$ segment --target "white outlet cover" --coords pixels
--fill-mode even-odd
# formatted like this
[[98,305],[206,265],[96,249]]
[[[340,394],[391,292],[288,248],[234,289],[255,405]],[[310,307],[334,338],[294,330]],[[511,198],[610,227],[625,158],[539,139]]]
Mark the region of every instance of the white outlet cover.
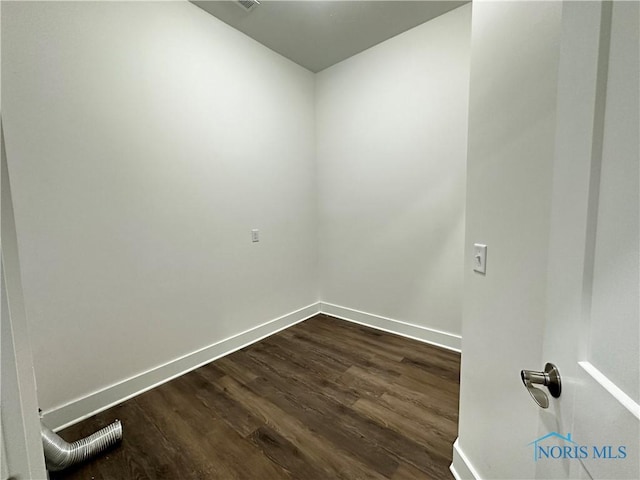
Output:
[[486,266],[487,246],[483,244],[474,244],[473,253],[473,261],[474,271],[482,274],[486,274]]

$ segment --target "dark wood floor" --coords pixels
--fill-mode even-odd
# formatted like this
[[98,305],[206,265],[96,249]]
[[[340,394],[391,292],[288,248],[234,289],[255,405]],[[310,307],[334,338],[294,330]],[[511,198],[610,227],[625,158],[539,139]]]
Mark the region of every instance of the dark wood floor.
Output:
[[89,463],[52,475],[52,479],[286,479],[452,479],[449,469],[453,442],[456,436],[459,386],[459,354],[319,314],[313,318],[174,380],[67,429],[60,434],[69,442],[86,435],[118,418],[123,421],[124,439],[121,445]]

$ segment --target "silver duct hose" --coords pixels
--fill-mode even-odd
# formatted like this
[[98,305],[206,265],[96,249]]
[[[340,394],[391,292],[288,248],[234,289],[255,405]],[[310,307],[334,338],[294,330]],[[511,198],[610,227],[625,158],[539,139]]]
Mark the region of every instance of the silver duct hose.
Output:
[[43,424],[41,424],[41,433],[47,470],[58,471],[91,458],[115,444],[122,439],[122,426],[120,421],[116,420],[115,422],[89,436],[71,443],[67,442]]

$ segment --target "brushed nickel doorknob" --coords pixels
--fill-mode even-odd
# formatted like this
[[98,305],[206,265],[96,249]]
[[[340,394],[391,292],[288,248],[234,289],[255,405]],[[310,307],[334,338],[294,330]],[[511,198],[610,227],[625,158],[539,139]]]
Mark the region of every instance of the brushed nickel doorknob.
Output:
[[549,402],[547,394],[542,390],[533,385],[542,385],[547,387],[550,393],[554,398],[558,398],[561,393],[561,381],[559,372],[556,366],[551,363],[546,363],[544,371],[521,370],[521,378],[523,383],[534,400],[541,408],[548,408]]

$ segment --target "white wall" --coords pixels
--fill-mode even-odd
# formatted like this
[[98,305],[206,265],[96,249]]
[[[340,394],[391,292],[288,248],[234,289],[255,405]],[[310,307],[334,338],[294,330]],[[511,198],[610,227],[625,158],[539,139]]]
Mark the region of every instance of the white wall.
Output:
[[[464,201],[468,97],[471,6],[465,5],[361,53],[319,73],[317,79],[317,142],[319,197],[321,298],[325,302],[456,335],[460,335],[464,223]],[[348,316],[355,313],[344,309]]]
[[[546,293],[556,115],[556,101],[561,11],[561,2],[495,2],[475,1],[473,7],[466,214],[465,267],[460,411],[458,447],[479,478],[498,479],[534,478],[535,467],[528,444],[537,434],[538,410],[521,383],[520,369],[542,370],[542,348],[546,307]],[[472,272],[472,248],[474,243],[486,243],[488,247],[486,276]]]
[[[460,337],[470,6],[462,7],[331,68],[316,77],[186,2],[9,3],[3,4],[3,109],[10,175],[13,185],[27,314],[30,321],[40,404],[55,427],[123,398],[222,352],[221,348],[206,347],[323,299],[323,309],[341,305],[349,315],[364,312],[407,322],[390,327],[459,349]],[[280,327],[313,312],[307,309],[275,324]],[[249,230],[261,229],[261,243],[251,244]],[[265,327],[254,332],[256,338],[271,331]],[[325,244],[319,260],[318,240]]]
[[[22,262],[25,303],[31,329],[40,405],[46,411],[318,300],[314,128],[314,76],[187,2],[3,2],[2,89],[4,126]],[[261,243],[250,243],[251,228],[261,229]]]

